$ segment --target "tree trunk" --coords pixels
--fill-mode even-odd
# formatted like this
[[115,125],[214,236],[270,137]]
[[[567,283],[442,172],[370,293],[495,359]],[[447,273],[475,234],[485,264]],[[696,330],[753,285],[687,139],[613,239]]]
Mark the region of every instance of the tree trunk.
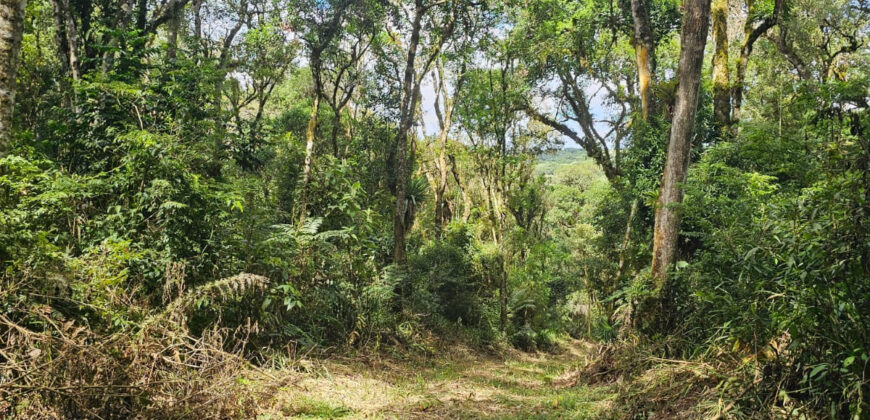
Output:
[[614,286],[618,287],[620,281],[624,273],[626,255],[630,241],[631,235],[631,230],[639,205],[639,201],[636,197],[632,202],[628,219],[627,219],[625,232],[619,256],[617,273],[615,279],[616,284]]
[[728,0],[714,0],[711,12],[713,33],[714,51],[712,61],[713,95],[714,115],[714,123],[720,132],[726,130],[730,123],[730,111],[731,103],[730,80],[728,61],[728,28],[727,24],[728,14]]
[[639,94],[640,92],[643,119],[647,121],[652,103],[650,91],[655,78],[655,47],[653,35],[650,22],[648,6],[644,0],[631,0],[631,4],[634,32],[634,45],[638,70]]
[[[710,14],[710,0],[685,0],[681,37],[681,48],[678,69],[678,85],[668,150],[655,217],[653,252],[651,272],[659,298],[670,291],[667,279],[668,269],[674,261],[680,224],[680,208],[684,193],[682,185],[686,180],[691,154],[691,148],[698,102],[700,79]],[[665,309],[659,313],[660,317],[666,317],[669,311]]]
[[60,13],[59,20],[63,22],[65,29],[66,50],[67,67],[70,73],[70,77],[75,81],[80,80],[80,71],[78,55],[79,47],[79,40],[77,26],[71,10],[69,0],[57,0],[55,6],[55,10]]
[[500,331],[505,332],[506,330],[508,318],[508,298],[507,277],[504,260],[499,255],[500,281],[499,291],[500,305]]
[[[438,59],[437,68],[438,79],[436,89],[435,109],[439,123],[439,128],[437,166],[438,171],[435,192],[435,227],[440,237],[444,228],[449,221],[450,212],[446,210],[447,202],[445,197],[448,184],[448,176],[449,172],[447,158],[448,138],[452,123],[452,119],[455,106],[455,96],[462,87],[464,80],[464,64],[456,83],[453,98],[448,94],[445,77],[443,62]],[[443,114],[440,105],[440,98],[443,98]]]
[[464,187],[460,178],[456,161],[455,156],[451,155],[448,155],[448,159],[450,160],[451,164],[451,170],[454,180],[456,183],[462,197],[463,203],[463,214],[462,219],[463,223],[467,223],[470,217],[470,213],[472,205],[471,200]]
[[306,130],[306,144],[302,178],[302,185],[300,191],[300,204],[299,223],[301,224],[307,216],[307,192],[310,179],[311,163],[314,150],[314,146],[319,108],[320,95],[315,94],[310,115],[308,124]]
[[168,26],[167,45],[167,51],[166,55],[170,62],[174,62],[177,56],[178,40],[178,34],[181,22],[183,19],[183,9],[172,9],[169,13],[171,13]]
[[19,56],[21,45],[26,4],[26,0],[0,0],[0,156],[7,154],[11,148],[12,134],[12,122],[14,109]]
[[86,73],[93,68],[99,53],[96,48],[96,42],[94,38],[94,31],[92,31],[92,22],[93,6],[91,0],[77,0],[70,2],[71,10],[75,13],[70,15],[78,18],[79,28],[78,32],[81,38],[81,46],[84,59],[79,61],[79,74]]
[[62,88],[67,89],[65,78],[69,75],[69,64],[68,45],[66,31],[66,21],[60,0],[52,0],[53,14],[55,28],[54,33],[55,37],[57,58],[62,70]]
[[444,145],[439,141],[439,153],[436,167],[438,171],[436,179],[434,192],[435,210],[435,227],[437,236],[441,237],[443,233],[444,228],[448,222],[447,217],[449,213],[446,208],[447,202],[445,198],[447,187],[447,167],[445,151],[446,141]]
[[[309,66],[314,87],[312,108],[306,132],[306,148],[300,196],[300,206],[299,223],[301,224],[307,216],[308,191],[314,146],[320,103],[321,99],[325,99],[322,75],[323,65],[322,54],[332,41],[341,28],[345,11],[350,2],[342,2],[340,7],[334,10],[331,18],[322,24],[318,30],[322,31],[316,42],[308,40],[309,51]],[[336,117],[338,117],[340,110],[336,110]]]
[[202,52],[202,18],[201,11],[204,0],[195,0],[192,5],[193,21],[193,38],[196,44],[195,49],[197,53],[197,60],[199,60],[199,56]]
[[[113,30],[126,31],[130,29],[129,26],[132,21],[132,15],[135,4],[135,0],[123,0],[115,12],[114,22],[109,25]],[[115,51],[122,45],[119,37],[114,36],[109,39],[108,44],[110,48],[106,48],[102,55],[101,72],[103,76],[107,75],[109,71],[112,67],[117,53]]]
[[220,165],[224,158],[224,152],[225,146],[224,141],[227,128],[226,118],[223,117],[223,107],[222,103],[224,87],[224,83],[232,67],[231,59],[232,45],[235,38],[239,33],[244,25],[246,20],[247,0],[241,0],[239,7],[239,14],[238,19],[233,27],[231,27],[222,41],[217,66],[218,74],[213,101],[214,111],[217,116],[217,123],[218,135],[214,136],[215,138],[214,162],[218,162],[218,167],[215,175],[219,175],[220,171]]
[[400,116],[400,122],[396,140],[396,174],[395,178],[396,188],[394,219],[394,242],[393,263],[398,264],[404,264],[406,260],[406,232],[405,217],[407,201],[406,194],[409,174],[407,158],[408,152],[408,133],[412,125],[414,112],[416,108],[415,100],[417,96],[415,63],[422,25],[424,10],[420,1],[418,1],[415,10],[411,36],[408,47],[408,51],[403,81],[403,92]]
[[338,141],[338,135],[341,125],[341,109],[334,109],[333,125],[331,131],[331,143],[333,151],[333,155],[336,159],[340,158],[339,148]]

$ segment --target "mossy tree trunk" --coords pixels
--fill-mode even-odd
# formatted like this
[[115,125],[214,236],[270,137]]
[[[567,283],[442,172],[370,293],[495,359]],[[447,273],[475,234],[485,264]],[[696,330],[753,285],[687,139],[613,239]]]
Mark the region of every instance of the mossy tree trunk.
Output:
[[730,112],[731,103],[730,78],[728,62],[729,58],[728,41],[728,0],[714,0],[711,11],[713,40],[714,50],[712,63],[714,122],[720,132],[727,129],[730,124]]

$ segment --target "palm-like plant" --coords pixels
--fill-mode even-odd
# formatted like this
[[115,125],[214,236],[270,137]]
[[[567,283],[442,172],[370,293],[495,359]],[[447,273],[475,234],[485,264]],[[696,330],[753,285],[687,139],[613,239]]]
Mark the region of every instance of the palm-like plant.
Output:
[[406,196],[405,211],[405,226],[409,227],[413,225],[417,211],[422,204],[429,197],[429,185],[424,176],[418,176],[409,180]]

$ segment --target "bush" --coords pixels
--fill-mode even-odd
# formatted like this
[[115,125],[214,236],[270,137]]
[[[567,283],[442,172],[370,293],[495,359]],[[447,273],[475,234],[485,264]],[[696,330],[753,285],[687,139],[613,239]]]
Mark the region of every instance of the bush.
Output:
[[488,293],[481,278],[474,270],[472,259],[474,251],[470,236],[465,225],[451,224],[445,233],[443,239],[427,241],[418,251],[409,258],[409,276],[412,282],[410,286],[415,290],[414,297],[410,303],[413,310],[426,316],[437,316],[451,322],[475,328],[488,328],[484,322],[483,307],[483,299]]

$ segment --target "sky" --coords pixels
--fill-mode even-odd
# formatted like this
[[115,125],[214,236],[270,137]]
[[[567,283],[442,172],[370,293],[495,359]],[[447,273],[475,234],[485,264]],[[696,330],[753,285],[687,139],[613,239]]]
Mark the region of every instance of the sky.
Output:
[[[439,127],[434,105],[436,94],[433,80],[431,76],[425,78],[421,86],[421,101],[423,129],[423,133],[427,136],[436,136],[439,132]],[[597,91],[598,85],[592,85],[585,88],[587,96],[590,101],[590,109],[596,119],[602,119],[607,117],[612,111],[604,102],[605,99],[603,94]],[[538,101],[547,113],[551,114],[556,104],[549,100]],[[561,136],[563,141],[563,148],[579,148],[580,146],[569,138],[565,136]],[[566,125],[577,132],[581,132],[579,126],[571,120]],[[603,123],[597,123],[596,127],[601,133],[606,132],[607,125]]]
[[[421,85],[422,132],[428,136],[438,135],[439,127],[434,105],[436,95],[434,81],[431,74],[427,74]],[[596,120],[605,119],[611,111],[604,102],[605,98],[603,94],[598,93],[598,85],[590,85],[585,88],[586,94],[590,101],[589,106]],[[211,37],[226,31],[230,22],[212,18],[206,20],[211,26],[206,31]],[[542,113],[552,114],[556,104],[551,100],[546,99],[535,101],[540,105]],[[575,148],[581,147],[566,136],[562,136],[563,148]],[[235,72],[228,76],[236,78],[243,83],[249,83],[251,79],[247,75]],[[566,125],[576,132],[580,132],[579,126],[571,121],[567,121]],[[603,123],[597,123],[596,128],[602,133],[606,131],[607,126]],[[298,65],[303,66],[307,64],[304,55],[300,55]],[[244,30],[238,35],[238,39],[242,39]],[[554,79],[551,83],[557,83]]]

